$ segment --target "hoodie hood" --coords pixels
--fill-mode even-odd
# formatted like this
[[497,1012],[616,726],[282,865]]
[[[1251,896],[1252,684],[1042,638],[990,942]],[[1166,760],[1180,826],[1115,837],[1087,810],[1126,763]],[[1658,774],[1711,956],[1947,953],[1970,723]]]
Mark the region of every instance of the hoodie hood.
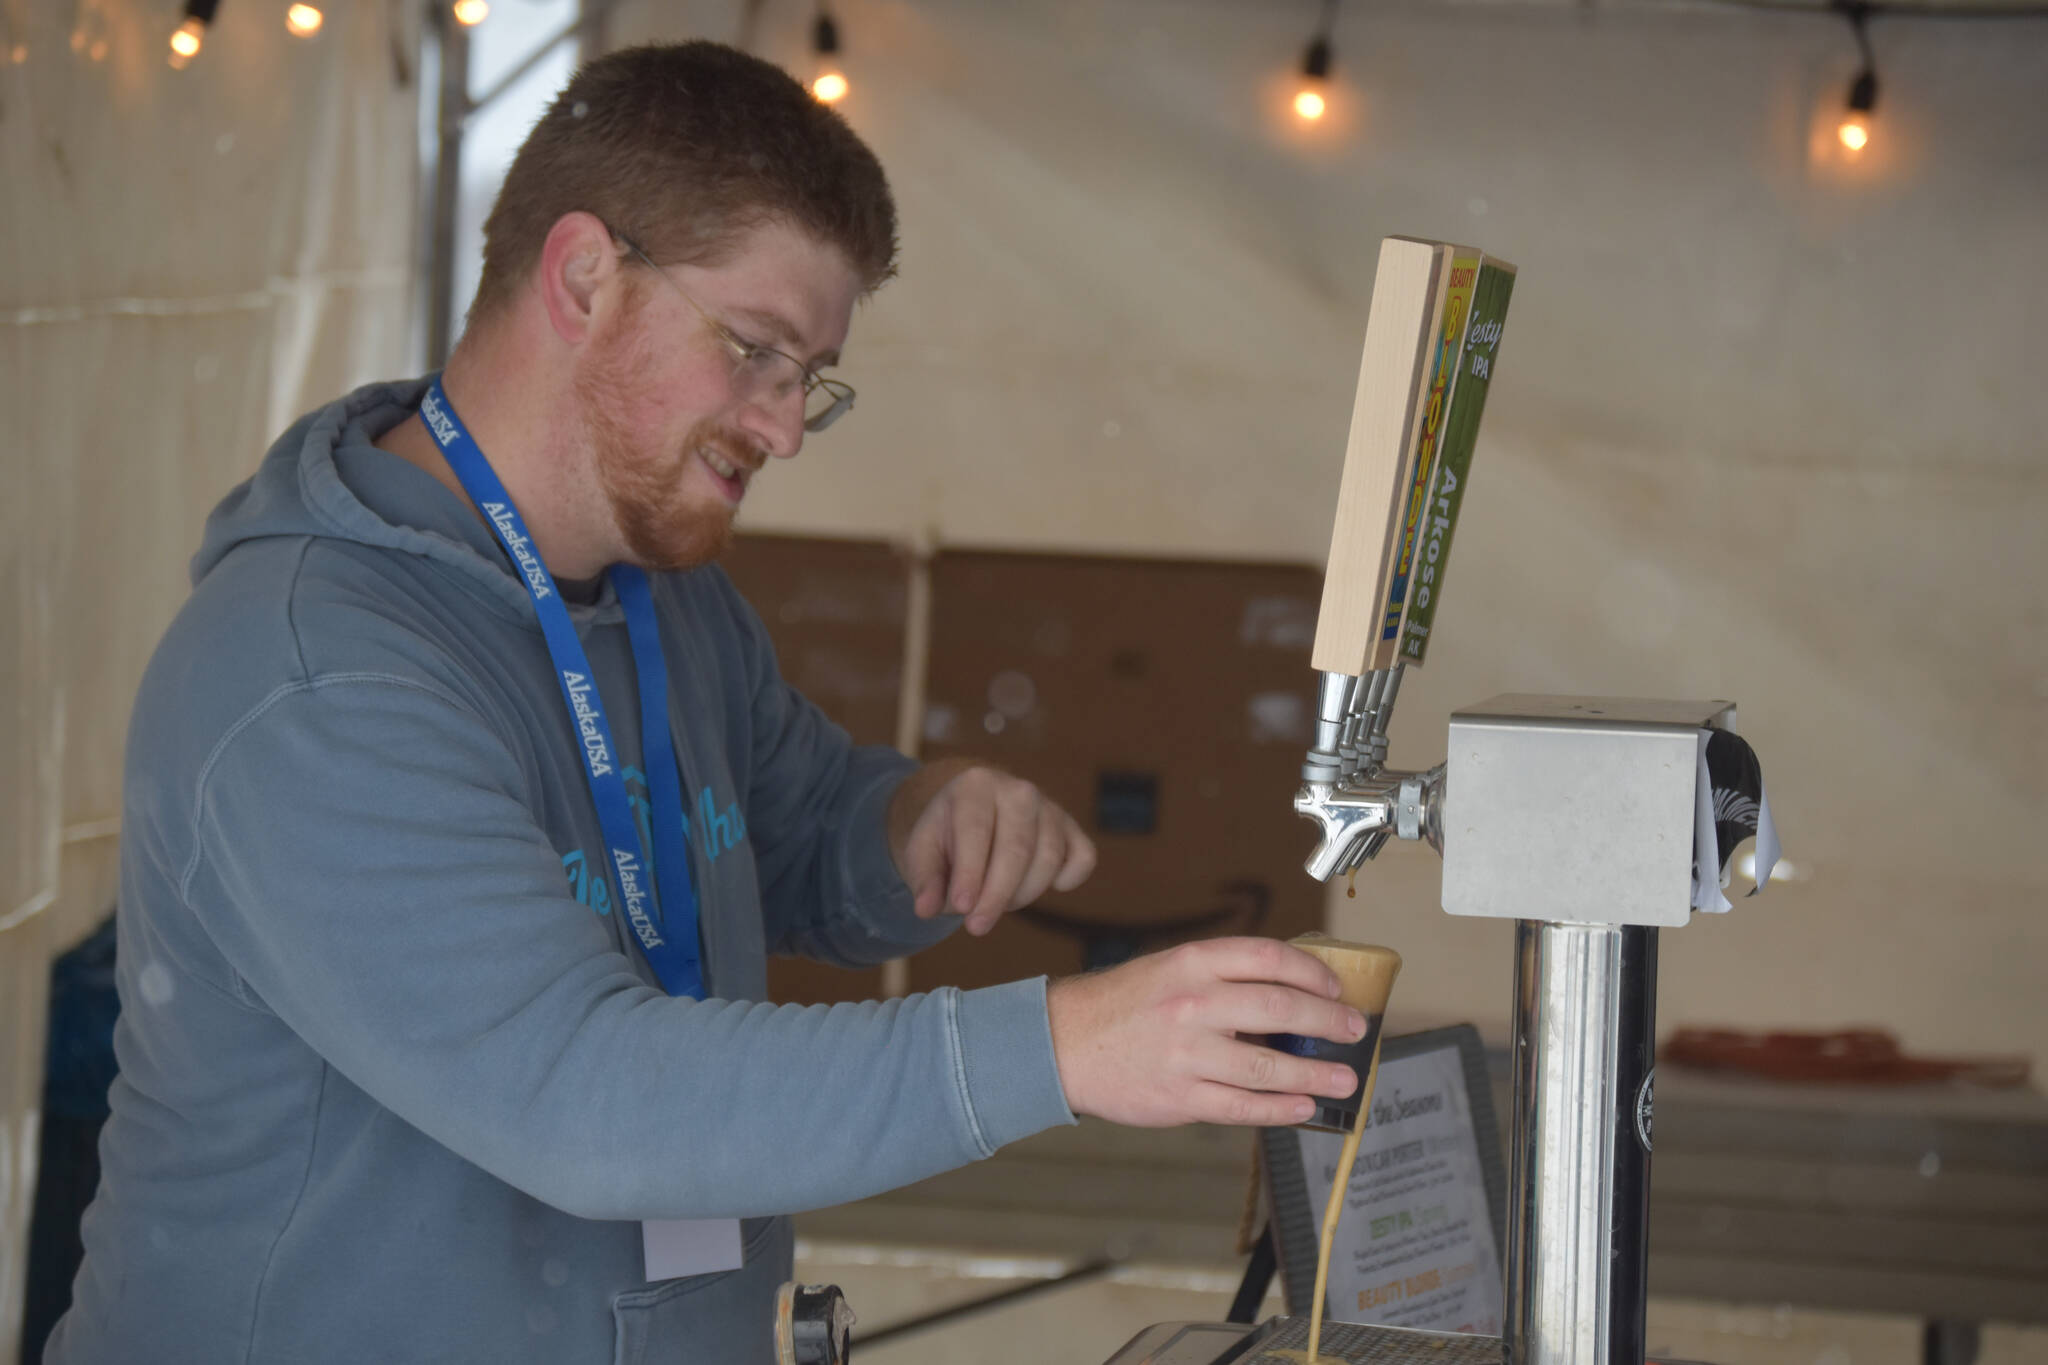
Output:
[[300,418],[271,447],[253,476],[228,494],[210,515],[189,572],[195,587],[240,545],[273,537],[319,537],[408,553],[432,560],[494,606],[532,620],[531,600],[494,537],[467,503],[425,472],[373,444],[387,432],[415,413],[434,375],[416,379],[370,384]]

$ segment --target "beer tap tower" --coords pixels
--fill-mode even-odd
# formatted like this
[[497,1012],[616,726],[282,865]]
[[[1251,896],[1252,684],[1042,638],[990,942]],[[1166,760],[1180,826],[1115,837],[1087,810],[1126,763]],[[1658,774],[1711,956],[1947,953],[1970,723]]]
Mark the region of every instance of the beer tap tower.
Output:
[[[1427,842],[1443,856],[1443,907],[1448,913],[1516,919],[1505,1319],[1500,1338],[1326,1323],[1323,1359],[1466,1365],[1639,1365],[1643,1362],[1658,928],[1685,925],[1692,913],[1701,803],[1706,732],[1734,724],[1729,702],[1507,695],[1453,713],[1445,762],[1418,773],[1386,768],[1387,731],[1406,668],[1423,660],[1514,269],[1470,249],[1389,237],[1382,248],[1313,659],[1321,673],[1316,730],[1293,806],[1322,833],[1305,867],[1318,880],[1355,871],[1394,838]],[[1273,1351],[1306,1345],[1301,1318],[1279,1318],[1260,1327],[1163,1323],[1132,1341],[1111,1365],[1258,1365]],[[1719,856],[1697,876],[1719,880]]]

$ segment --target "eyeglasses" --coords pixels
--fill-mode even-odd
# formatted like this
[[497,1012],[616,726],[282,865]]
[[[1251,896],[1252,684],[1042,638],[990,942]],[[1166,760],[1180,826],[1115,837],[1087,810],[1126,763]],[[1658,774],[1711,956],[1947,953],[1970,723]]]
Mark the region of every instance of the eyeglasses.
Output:
[[825,430],[854,406],[855,390],[843,382],[820,375],[794,357],[772,347],[748,341],[712,315],[632,239],[608,227],[613,237],[668,283],[706,323],[733,357],[733,390],[745,403],[779,404],[800,387],[804,396],[804,430],[814,433]]

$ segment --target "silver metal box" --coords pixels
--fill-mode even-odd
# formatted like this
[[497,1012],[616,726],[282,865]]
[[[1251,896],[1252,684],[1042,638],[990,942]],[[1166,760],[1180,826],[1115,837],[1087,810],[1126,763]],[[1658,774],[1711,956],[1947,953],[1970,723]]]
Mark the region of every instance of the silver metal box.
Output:
[[1734,708],[1729,702],[1545,696],[1509,694],[1457,711],[1450,719],[1443,805],[1443,909],[1459,915],[1614,925],[1680,926],[1690,917],[1700,730],[1733,725]]

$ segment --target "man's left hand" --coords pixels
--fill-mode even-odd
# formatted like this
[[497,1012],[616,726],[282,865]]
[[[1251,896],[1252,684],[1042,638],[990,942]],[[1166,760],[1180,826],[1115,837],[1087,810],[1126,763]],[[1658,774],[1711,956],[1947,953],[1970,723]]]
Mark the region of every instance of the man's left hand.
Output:
[[972,760],[947,760],[924,767],[906,779],[893,798],[889,815],[890,844],[897,866],[914,893],[917,916],[928,919],[944,911],[965,916],[967,932],[984,936],[1004,913],[1032,903],[1049,890],[1072,891],[1093,871],[1097,855],[1093,844],[1073,818],[1028,781]]

